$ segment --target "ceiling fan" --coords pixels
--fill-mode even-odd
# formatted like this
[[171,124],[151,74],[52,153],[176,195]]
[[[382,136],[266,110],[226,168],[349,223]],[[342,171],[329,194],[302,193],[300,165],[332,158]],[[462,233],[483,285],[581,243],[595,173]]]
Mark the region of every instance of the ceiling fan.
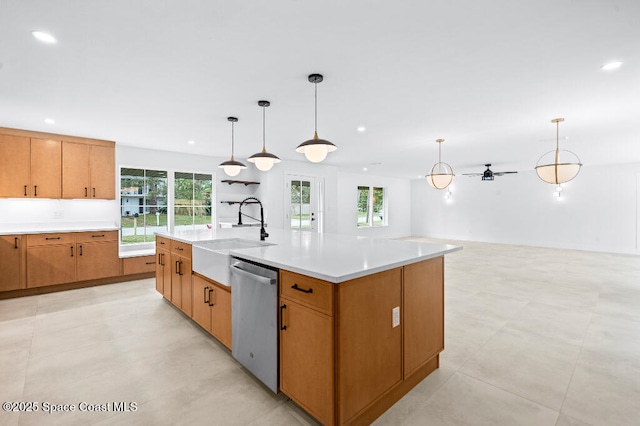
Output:
[[486,168],[488,169],[481,173],[472,173],[464,174],[462,175],[471,176],[481,176],[483,181],[492,181],[494,180],[494,176],[501,176],[507,174],[514,174],[518,172],[516,171],[494,172],[490,169],[491,164],[485,164]]

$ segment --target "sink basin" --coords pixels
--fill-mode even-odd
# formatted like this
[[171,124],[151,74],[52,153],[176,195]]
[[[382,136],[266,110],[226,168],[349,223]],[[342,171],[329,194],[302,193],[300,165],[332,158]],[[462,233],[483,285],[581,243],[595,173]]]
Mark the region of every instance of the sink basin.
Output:
[[231,256],[228,250],[274,245],[268,242],[237,238],[223,239],[193,243],[192,250],[192,270],[208,278],[226,286],[230,286],[230,277],[229,268]]

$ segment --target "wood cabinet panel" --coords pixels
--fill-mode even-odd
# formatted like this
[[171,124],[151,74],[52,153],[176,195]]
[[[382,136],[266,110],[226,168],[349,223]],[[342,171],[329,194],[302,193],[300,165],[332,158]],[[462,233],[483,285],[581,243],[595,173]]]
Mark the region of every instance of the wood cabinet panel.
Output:
[[31,138],[31,145],[30,172],[31,177],[30,184],[30,192],[32,197],[37,198],[46,198],[61,199],[61,158],[62,154],[61,145],[61,141]]
[[118,241],[109,241],[107,242],[77,243],[76,277],[78,281],[102,278],[119,275],[119,266],[118,245]]
[[182,295],[180,274],[182,268],[181,263],[185,263],[180,258],[180,257],[172,253],[170,256],[171,262],[171,277],[170,281],[171,285],[171,298],[169,299],[173,304],[179,308],[182,306],[181,301]]
[[171,300],[171,280],[172,272],[170,251],[160,249],[158,245],[156,247],[156,290],[164,296],[167,300]]
[[228,348],[232,349],[232,323],[231,300],[231,292],[219,286],[213,285],[213,290],[210,294],[209,299],[209,303],[211,306],[211,333],[222,343]]
[[192,317],[192,264],[190,259],[181,258],[182,263],[180,267],[180,271],[182,275],[180,275],[181,303],[181,309],[187,316]]
[[170,239],[160,236],[156,235],[156,248],[159,249],[163,249],[169,251],[170,249]]
[[27,246],[30,247],[34,246],[51,245],[58,245],[63,244],[74,245],[76,240],[75,239],[75,233],[44,233],[42,234],[31,234],[27,235]]
[[444,257],[440,257],[405,266],[404,271],[404,374],[405,378],[444,349]]
[[84,232],[76,233],[76,242],[79,243],[106,242],[104,241],[114,241],[118,242],[118,231],[113,230],[111,231],[98,231]]
[[11,235],[7,236],[0,236],[0,291],[4,291],[15,290],[25,288],[26,283],[25,276],[25,238],[23,235]]
[[11,198],[24,198],[29,196],[30,192],[30,137],[0,134],[0,197]]
[[156,260],[155,256],[151,255],[152,256],[143,256],[127,258],[123,258],[123,269],[122,271],[123,275],[130,275],[144,273],[154,272],[156,267]]
[[90,198],[99,199],[115,199],[115,150],[113,147],[92,145],[90,148],[89,158],[90,172]]
[[280,271],[280,289],[281,295],[298,302],[303,305],[320,311],[329,315],[333,315],[333,293],[334,285],[330,283],[310,277],[287,271]]
[[209,332],[211,332],[211,309],[209,305],[210,289],[211,291],[212,284],[200,277],[194,275],[192,279],[193,290],[192,295],[192,319],[202,327]]
[[192,255],[192,245],[184,242],[174,240],[170,240],[171,251],[176,254],[184,258],[191,259]]
[[402,268],[397,268],[341,283],[338,287],[338,325],[337,329],[338,359],[338,385],[339,423],[347,422],[369,404],[403,379],[402,362],[402,323],[394,327],[392,321],[392,309],[401,307],[402,299]]
[[76,280],[76,252],[74,244],[59,244],[55,245],[46,245],[27,247],[27,288],[37,287],[72,282]]
[[282,314],[282,322],[280,334],[280,389],[311,414],[324,424],[334,424],[334,318],[316,311],[285,297],[280,298],[280,307]]
[[90,168],[89,157],[90,145],[65,141],[62,141],[62,198],[67,199],[80,199],[89,197],[90,181]]

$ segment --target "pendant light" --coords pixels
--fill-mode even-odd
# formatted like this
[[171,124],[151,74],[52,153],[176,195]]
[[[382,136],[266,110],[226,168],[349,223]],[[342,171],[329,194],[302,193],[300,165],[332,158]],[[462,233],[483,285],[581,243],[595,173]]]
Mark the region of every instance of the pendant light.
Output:
[[550,121],[556,124],[556,150],[547,152],[539,159],[535,169],[539,177],[547,183],[556,185],[570,181],[577,175],[582,165],[577,155],[571,151],[559,150],[559,123],[564,121],[564,118],[557,118]]
[[425,176],[426,179],[430,186],[436,189],[441,190],[447,188],[452,182],[454,175],[452,168],[449,164],[441,162],[441,144],[445,139],[436,139],[438,146],[438,162],[431,168],[430,173]]
[[266,151],[265,138],[265,115],[266,107],[271,106],[269,101],[262,100],[258,101],[258,105],[263,108],[263,146],[262,151],[253,155],[249,157],[247,161],[254,163],[259,170],[263,171],[267,171],[271,169],[275,163],[282,162],[277,156]]
[[304,153],[307,160],[316,163],[323,161],[326,157],[328,153],[336,150],[337,146],[326,140],[318,138],[317,127],[317,84],[323,81],[323,76],[319,74],[312,74],[308,76],[309,82],[313,83],[315,87],[315,130],[313,139],[308,140],[302,143],[296,148],[296,152]]
[[221,163],[218,167],[223,169],[226,174],[231,177],[236,176],[240,173],[241,170],[247,168],[242,162],[235,161],[234,156],[234,123],[239,120],[235,117],[227,117],[228,121],[231,122],[231,132],[232,152],[230,160]]

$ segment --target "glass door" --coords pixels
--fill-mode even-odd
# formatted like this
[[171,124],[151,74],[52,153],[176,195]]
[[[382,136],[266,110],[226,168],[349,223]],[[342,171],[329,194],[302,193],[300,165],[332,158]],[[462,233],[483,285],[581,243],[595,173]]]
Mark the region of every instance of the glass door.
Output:
[[286,199],[288,200],[285,212],[286,220],[285,226],[295,229],[311,231],[317,231],[318,227],[317,196],[316,192],[317,190],[315,178],[306,176],[301,176],[287,175],[286,184],[289,195]]

